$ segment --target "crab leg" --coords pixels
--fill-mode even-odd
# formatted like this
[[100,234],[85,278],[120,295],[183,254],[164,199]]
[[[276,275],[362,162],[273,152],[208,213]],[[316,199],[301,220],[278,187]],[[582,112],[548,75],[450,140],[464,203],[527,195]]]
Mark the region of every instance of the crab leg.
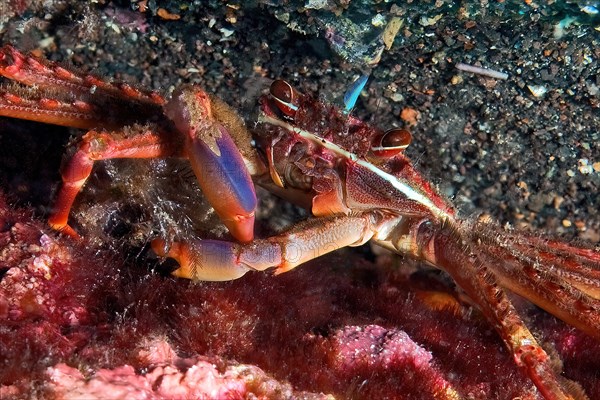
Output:
[[157,256],[174,258],[181,267],[173,272],[174,276],[196,280],[221,281],[237,279],[249,271],[262,271],[276,266],[276,274],[286,272],[301,264],[342,247],[361,245],[372,237],[376,232],[375,218],[369,213],[358,216],[344,216],[305,220],[286,232],[266,239],[258,239],[248,244],[243,244],[214,240],[196,240],[188,242],[176,242],[168,246],[164,240],[159,239],[152,241],[152,247]]
[[519,294],[558,317],[594,337],[600,338],[600,283],[600,260],[598,254],[588,249],[578,248],[554,241],[544,241],[539,238],[518,234],[507,234],[503,232],[497,232],[493,235],[487,235],[489,241],[482,241],[479,247],[491,261],[492,268],[501,285]]
[[[85,129],[101,128],[118,132],[102,133],[93,130],[85,136],[77,151],[68,161],[62,171],[63,185],[59,193],[55,209],[50,218],[51,226],[73,236],[78,236],[68,224],[68,216],[75,198],[90,175],[94,161],[115,158],[146,158],[180,156],[189,159],[203,193],[236,239],[247,242],[253,239],[254,214],[256,206],[256,197],[250,174],[261,174],[264,168],[250,145],[250,135],[232,110],[200,89],[189,87],[179,90],[167,104],[160,96],[153,92],[145,92],[123,83],[110,83],[84,73],[69,71],[55,63],[22,54],[11,46],[0,47],[0,75],[22,84],[0,87],[0,116],[4,116]],[[138,136],[120,134],[122,128],[138,122],[149,123],[166,114],[172,121],[162,121],[161,131],[170,133],[158,135],[149,131]]]
[[80,236],[68,224],[68,217],[75,198],[90,176],[95,161],[117,158],[153,158],[180,155],[181,151],[181,143],[170,141],[150,129],[130,137],[125,137],[119,132],[102,132],[90,131],[83,138],[74,154],[64,164],[61,172],[63,183],[56,200],[54,208],[49,218],[49,224],[55,229],[74,237]]
[[557,375],[552,366],[552,360],[537,342],[520,317],[503,290],[498,285],[494,265],[488,265],[492,260],[479,252],[481,248],[463,234],[463,230],[453,224],[435,224],[427,219],[409,221],[403,228],[404,234],[396,245],[396,248],[406,250],[415,257],[427,261],[449,273],[458,285],[476,302],[483,313],[493,324],[514,357],[516,364],[525,371],[546,399],[560,399],[583,398],[583,392],[572,383],[567,384]]
[[79,101],[67,102],[54,98],[50,98],[35,96],[30,91],[25,88],[14,89],[11,91],[0,89],[0,116],[22,119],[76,128],[89,129],[93,127],[102,125],[102,118],[89,104]]
[[[6,45],[0,49],[0,76],[23,84],[0,87],[0,115],[4,116],[85,129],[99,128],[112,129],[131,124],[137,121],[144,121],[160,114],[164,99],[155,92],[142,91],[124,83],[110,83],[88,74],[65,69],[56,63],[23,54],[10,45]],[[110,110],[120,110],[117,114]]]
[[49,219],[49,224],[54,228],[74,237],[79,237],[74,229],[68,225],[68,217],[75,198],[90,176],[95,161],[119,158],[152,158],[178,156],[190,159],[194,171],[204,194],[235,238],[242,241],[250,241],[253,236],[254,212],[256,201],[254,188],[236,147],[224,128],[220,125],[215,127],[221,135],[216,143],[220,152],[220,158],[208,151],[206,143],[201,140],[184,141],[178,136],[173,137],[165,133],[158,133],[149,129],[144,132],[136,132],[125,135],[119,132],[101,132],[91,131],[84,136],[76,151],[67,161],[61,171],[63,183],[56,200],[55,207]]

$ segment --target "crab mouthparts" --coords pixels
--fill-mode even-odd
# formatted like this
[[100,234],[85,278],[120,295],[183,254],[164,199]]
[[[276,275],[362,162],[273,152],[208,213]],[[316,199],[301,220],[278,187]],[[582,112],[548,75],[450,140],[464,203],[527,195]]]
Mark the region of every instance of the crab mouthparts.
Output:
[[431,199],[409,183],[404,181],[393,175],[384,171],[366,160],[359,158],[356,154],[352,153],[329,141],[310,132],[294,126],[284,121],[270,115],[263,111],[258,115],[258,123],[264,123],[274,125],[282,128],[316,144],[330,151],[340,157],[342,157],[373,173],[388,182],[408,199],[416,202],[427,208],[432,214],[441,220],[454,220],[454,217],[446,211],[435,205]]

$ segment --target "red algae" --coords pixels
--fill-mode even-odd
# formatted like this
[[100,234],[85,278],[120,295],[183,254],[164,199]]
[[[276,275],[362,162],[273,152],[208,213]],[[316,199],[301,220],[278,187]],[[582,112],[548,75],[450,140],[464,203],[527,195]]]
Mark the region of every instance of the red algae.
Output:
[[[349,326],[335,333],[332,346],[333,366],[339,373],[341,377],[357,380],[362,379],[364,383],[373,380],[379,380],[383,382],[395,382],[395,390],[402,392],[404,387],[412,389],[418,388],[424,397],[451,398],[456,396],[457,392],[445,378],[443,373],[432,363],[432,354],[416,343],[404,331],[389,330],[377,325]],[[368,395],[380,397],[389,394],[385,392],[376,394],[372,392]]]
[[77,369],[61,364],[48,369],[47,374],[50,381],[49,389],[57,399],[120,399],[127,398],[138,399],[145,398],[150,399],[154,398],[185,399],[193,398],[236,399],[242,399],[248,391],[243,376],[235,376],[229,370],[222,375],[213,364],[205,361],[198,361],[183,372],[176,367],[168,365],[154,368],[151,372],[144,375],[138,375],[133,367],[126,365],[110,370],[101,368],[89,380]]
[[[58,236],[27,211],[12,209],[0,195],[0,271],[0,397],[101,398],[177,398],[225,396],[229,398],[440,398],[456,396],[475,398],[500,399],[517,397],[540,398],[533,386],[516,367],[494,331],[476,310],[461,302],[441,274],[393,268],[387,261],[376,267],[348,249],[314,261],[285,275],[273,276],[263,273],[250,274],[240,280],[222,283],[179,280],[154,272],[154,262],[141,256],[130,261],[117,250],[89,249],[87,244]],[[595,371],[599,370],[600,346],[590,338],[534,307],[520,306],[548,347],[564,362],[565,376],[580,382],[591,398],[600,397],[600,389]]]

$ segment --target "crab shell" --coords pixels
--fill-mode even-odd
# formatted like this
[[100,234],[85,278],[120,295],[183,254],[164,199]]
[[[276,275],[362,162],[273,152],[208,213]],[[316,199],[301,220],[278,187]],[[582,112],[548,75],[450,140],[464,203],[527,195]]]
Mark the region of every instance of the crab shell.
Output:
[[453,218],[455,213],[453,208],[429,183],[424,177],[413,168],[409,159],[403,152],[407,145],[394,143],[386,147],[386,140],[391,136],[406,135],[407,131],[395,129],[385,132],[360,120],[332,105],[321,102],[287,87],[283,95],[276,90],[279,81],[275,81],[271,87],[271,94],[260,98],[260,112],[255,133],[258,145],[268,161],[272,182],[284,190],[270,189],[296,204],[309,207],[315,216],[350,213],[376,209],[404,215],[431,215],[441,219]]

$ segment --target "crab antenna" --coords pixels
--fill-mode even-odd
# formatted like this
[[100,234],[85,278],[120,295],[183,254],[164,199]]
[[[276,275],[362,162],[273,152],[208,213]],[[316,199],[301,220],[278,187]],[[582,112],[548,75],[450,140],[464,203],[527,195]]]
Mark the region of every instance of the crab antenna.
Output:
[[353,82],[345,94],[343,99],[344,103],[344,113],[349,114],[355,106],[357,100],[360,93],[366,84],[368,79],[368,75],[361,75],[358,79]]

